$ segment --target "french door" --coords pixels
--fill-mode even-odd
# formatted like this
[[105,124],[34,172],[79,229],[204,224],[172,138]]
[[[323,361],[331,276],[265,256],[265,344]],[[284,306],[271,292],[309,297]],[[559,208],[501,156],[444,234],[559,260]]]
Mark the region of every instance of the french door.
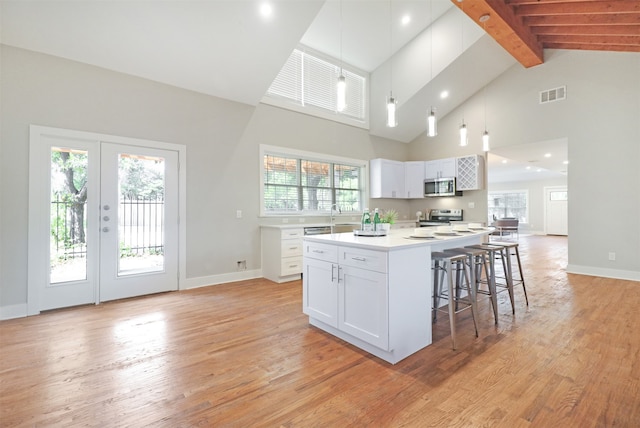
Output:
[[48,133],[35,126],[36,137],[32,136],[30,167],[30,213],[28,313],[33,314],[43,310],[105,301],[178,289],[179,232],[178,227],[179,199],[179,151],[145,145],[139,140],[131,140],[140,144],[127,144],[128,139],[114,138],[116,142],[83,137],[85,133],[61,132]]
[[99,299],[105,301],[178,289],[178,157],[176,152],[164,150],[105,143],[101,143],[100,238],[100,250]]

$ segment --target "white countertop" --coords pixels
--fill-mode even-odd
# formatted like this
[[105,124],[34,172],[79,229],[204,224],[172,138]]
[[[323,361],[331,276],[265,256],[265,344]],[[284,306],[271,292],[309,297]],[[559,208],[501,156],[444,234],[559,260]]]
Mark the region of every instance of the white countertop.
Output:
[[460,232],[455,235],[437,235],[433,238],[412,238],[413,229],[393,229],[385,236],[380,237],[358,236],[351,233],[342,233],[304,236],[305,240],[322,243],[342,245],[356,247],[389,251],[415,246],[428,246],[444,244],[447,247],[453,247],[457,245],[457,240],[462,243],[470,238],[476,238],[483,235],[487,235],[493,231],[493,228],[488,228],[484,230],[469,232]]

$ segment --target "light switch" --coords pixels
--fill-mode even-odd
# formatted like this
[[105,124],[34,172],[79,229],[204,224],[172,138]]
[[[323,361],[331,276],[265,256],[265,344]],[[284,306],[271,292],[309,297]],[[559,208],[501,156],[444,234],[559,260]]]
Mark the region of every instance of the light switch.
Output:
[[242,219],[242,212],[241,210],[237,210],[236,213],[236,218],[240,219],[241,217]]
[[469,208],[471,209],[475,208],[475,203],[473,202],[469,202],[468,205]]

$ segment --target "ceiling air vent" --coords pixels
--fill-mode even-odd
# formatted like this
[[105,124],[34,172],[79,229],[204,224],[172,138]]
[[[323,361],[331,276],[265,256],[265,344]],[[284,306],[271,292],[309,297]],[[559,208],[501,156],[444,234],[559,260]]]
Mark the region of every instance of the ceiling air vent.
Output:
[[562,86],[557,88],[551,89],[544,91],[539,92],[539,103],[542,104],[566,99],[566,86]]

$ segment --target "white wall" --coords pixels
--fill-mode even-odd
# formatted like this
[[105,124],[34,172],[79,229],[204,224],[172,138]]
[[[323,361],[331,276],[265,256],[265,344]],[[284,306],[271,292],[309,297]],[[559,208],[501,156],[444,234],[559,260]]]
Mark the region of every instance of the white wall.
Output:
[[[29,125],[34,124],[187,145],[187,286],[197,286],[235,277],[238,260],[246,260],[248,271],[260,274],[259,191],[259,147],[261,143],[361,159],[384,157],[405,160],[409,145],[372,137],[364,130],[264,105],[253,107],[62,59],[16,48],[1,45],[0,89],[2,96],[1,115],[0,174],[0,320],[11,309],[26,304],[27,265],[28,159]],[[243,219],[236,219],[237,209],[243,210]]]
[[[569,202],[569,271],[640,280],[640,54],[578,51],[546,51],[545,64],[527,69],[516,64],[486,88],[487,124],[493,148],[564,138],[568,138],[569,172],[568,176]],[[480,91],[459,108],[439,122],[439,135],[434,139],[428,139],[423,135],[411,143],[410,158],[434,158],[450,156],[454,153],[478,152],[481,148],[481,134],[484,128],[484,93]],[[567,100],[543,105],[538,104],[538,92],[567,85]],[[469,129],[470,143],[466,148],[458,147],[456,141],[458,127],[463,113]],[[608,252],[617,252],[616,261],[608,261]]]

